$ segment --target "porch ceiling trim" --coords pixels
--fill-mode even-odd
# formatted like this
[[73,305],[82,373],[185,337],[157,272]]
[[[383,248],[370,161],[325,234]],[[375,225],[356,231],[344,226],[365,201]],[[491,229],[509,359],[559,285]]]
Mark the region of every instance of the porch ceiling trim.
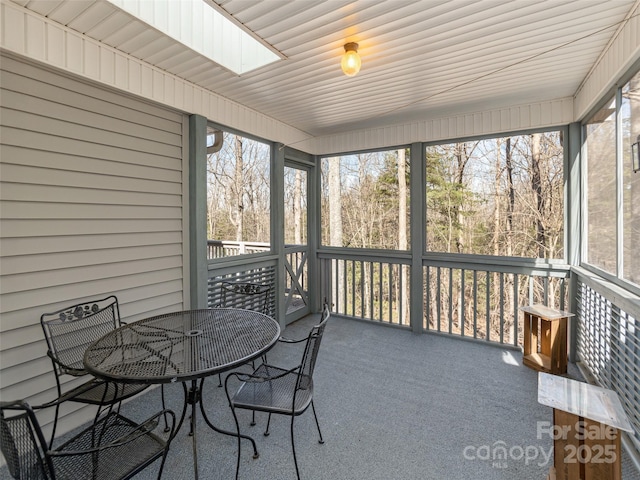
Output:
[[0,0],[0,49],[137,96],[189,113],[200,114],[215,122],[313,154],[318,155],[403,145],[415,142],[428,142],[490,135],[502,132],[556,127],[581,120],[630,66],[640,58],[640,17],[632,14],[639,1],[611,40],[575,96],[498,107],[488,104],[469,112],[458,112],[426,119],[409,119],[405,122],[387,126],[358,124],[337,133],[313,137],[304,131],[180,77],[81,33],[10,0]]

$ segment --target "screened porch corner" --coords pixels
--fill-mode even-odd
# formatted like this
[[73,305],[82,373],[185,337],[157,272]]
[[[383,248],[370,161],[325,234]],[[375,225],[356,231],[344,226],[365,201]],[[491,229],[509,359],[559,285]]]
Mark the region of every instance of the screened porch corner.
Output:
[[[384,327],[335,315],[330,319],[320,351],[315,378],[315,399],[325,444],[319,445],[310,411],[297,419],[295,424],[296,446],[302,478],[310,480],[427,480],[431,479],[532,480],[544,479],[553,460],[551,439],[545,430],[552,420],[552,410],[537,402],[537,372],[521,365],[522,355],[513,349],[470,342],[438,335],[418,335],[402,329]],[[270,437],[261,435],[267,417],[258,415],[258,426],[249,427],[250,413],[240,412],[241,429],[255,438],[261,456],[252,460],[250,446],[243,444],[239,479],[247,480],[296,478],[289,438],[289,419],[273,417]],[[200,478],[234,478],[236,441],[213,432],[202,422],[198,424],[198,453]],[[163,477],[176,480],[193,478],[191,440],[184,427],[171,445]],[[234,428],[223,390],[214,378],[206,380],[204,394],[206,410],[217,425],[224,428]],[[159,396],[153,391],[131,401],[122,408],[134,418],[144,418],[149,411],[158,408]],[[287,327],[287,336],[294,337],[303,334],[320,316],[311,315]],[[270,362],[288,364],[298,355],[279,346],[269,353]],[[179,411],[182,404],[181,385],[168,385],[169,407]],[[640,478],[625,452],[623,456],[623,479],[630,480]],[[134,477],[139,480],[154,479],[158,468],[152,467]],[[568,375],[580,375],[572,364]],[[2,480],[9,478],[5,467],[2,471]]]
[[[534,259],[501,258],[467,255],[423,254],[416,269],[409,252],[387,252],[324,248],[318,252],[318,280],[311,289],[318,298],[327,299],[338,316],[355,320],[360,324],[382,325],[416,333],[432,333],[449,338],[467,340],[459,347],[461,359],[466,357],[463,347],[492,346],[521,357],[525,342],[525,320],[522,307],[539,304],[573,313],[568,323],[568,359],[577,373],[577,364],[588,382],[615,391],[635,431],[628,439],[635,464],[639,466],[638,447],[640,443],[640,390],[638,386],[640,363],[640,340],[636,323],[640,317],[640,305],[635,295],[580,267],[571,267],[561,262],[547,262]],[[253,261],[251,269],[225,274],[260,282],[269,282],[275,275],[275,265]],[[215,275],[209,279],[209,306],[217,303],[218,283],[224,276]],[[286,256],[289,265],[305,265],[306,257],[297,255]],[[308,278],[302,274],[297,282],[304,290],[303,298],[308,302]],[[289,302],[290,292],[285,290],[282,301]],[[215,274],[226,273],[219,268]]]
[[[97,298],[116,295],[123,321],[129,325],[153,316],[223,305],[222,282],[262,283],[269,287],[268,314],[291,334],[309,327],[326,301],[334,314],[319,358],[316,401],[327,444],[318,445],[310,414],[295,423],[301,472],[304,479],[544,479],[548,471],[550,410],[537,403],[537,373],[522,364],[524,305],[540,304],[571,312],[568,335],[569,374],[617,393],[634,432],[624,437],[624,480],[639,478],[640,461],[640,137],[640,0],[605,2],[574,0],[493,1],[377,0],[294,1],[192,0],[196,8],[173,9],[191,2],[131,0],[0,0],[0,398],[42,404],[56,395],[56,385],[39,318],[44,314]],[[211,33],[199,9],[212,7],[282,54],[282,60],[239,76],[125,9],[142,3],[141,13],[192,32]],[[244,444],[240,479],[295,478],[286,420],[276,419],[270,438],[254,430],[262,456],[255,461]],[[236,443],[200,425],[200,478],[233,478]],[[172,448],[163,478],[193,478],[190,438],[183,427]],[[206,407],[216,422],[229,429],[232,421],[216,376],[205,382]],[[75,405],[66,408],[58,433],[63,436],[94,418],[92,408]],[[338,64],[346,45],[360,44],[364,71],[354,78],[344,76]],[[157,389],[124,405],[139,420],[160,406]],[[172,409],[182,410],[181,384],[168,387]],[[286,362],[290,354],[274,349],[269,359]],[[40,416],[46,431],[53,429],[53,414]],[[153,467],[136,478],[154,478]],[[0,458],[0,480],[8,474]]]

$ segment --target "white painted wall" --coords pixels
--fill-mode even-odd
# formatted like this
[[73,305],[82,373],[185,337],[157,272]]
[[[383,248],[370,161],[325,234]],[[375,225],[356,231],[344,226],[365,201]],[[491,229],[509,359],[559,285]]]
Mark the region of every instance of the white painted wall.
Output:
[[[0,396],[3,400],[27,398],[35,404],[56,398],[55,382],[40,323],[40,315],[87,300],[103,298],[113,293],[118,297],[123,320],[134,320],[156,313],[179,310],[188,305],[188,265],[184,234],[188,229],[185,136],[188,132],[184,114],[69,77],[8,56],[1,56],[0,61],[0,263]],[[95,411],[90,408],[62,423],[67,430],[92,417]],[[79,407],[65,404],[66,414]],[[52,411],[43,415],[44,423],[51,419]]]

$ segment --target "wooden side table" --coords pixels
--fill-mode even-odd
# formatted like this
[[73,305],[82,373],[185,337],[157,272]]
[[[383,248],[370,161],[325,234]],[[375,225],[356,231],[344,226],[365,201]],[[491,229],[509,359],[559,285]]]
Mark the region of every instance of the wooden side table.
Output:
[[[555,479],[560,480],[621,480],[621,447],[620,430],[634,432],[617,394],[613,391],[567,378],[540,372],[538,376],[538,402],[553,408],[553,427],[549,426],[548,431],[554,442],[554,459]],[[539,437],[545,429],[538,425]]]
[[524,341],[523,364],[536,370],[556,374],[566,373],[567,369],[567,319],[574,315],[568,312],[554,309],[541,305],[533,305],[520,308],[524,313]]

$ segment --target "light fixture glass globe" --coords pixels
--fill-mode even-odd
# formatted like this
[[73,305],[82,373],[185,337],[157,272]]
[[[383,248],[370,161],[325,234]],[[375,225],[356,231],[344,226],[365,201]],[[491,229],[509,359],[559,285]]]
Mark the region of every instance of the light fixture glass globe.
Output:
[[357,51],[357,44],[351,44],[345,45],[345,53],[341,60],[341,67],[344,74],[348,76],[354,76],[360,71],[361,65],[361,59]]

